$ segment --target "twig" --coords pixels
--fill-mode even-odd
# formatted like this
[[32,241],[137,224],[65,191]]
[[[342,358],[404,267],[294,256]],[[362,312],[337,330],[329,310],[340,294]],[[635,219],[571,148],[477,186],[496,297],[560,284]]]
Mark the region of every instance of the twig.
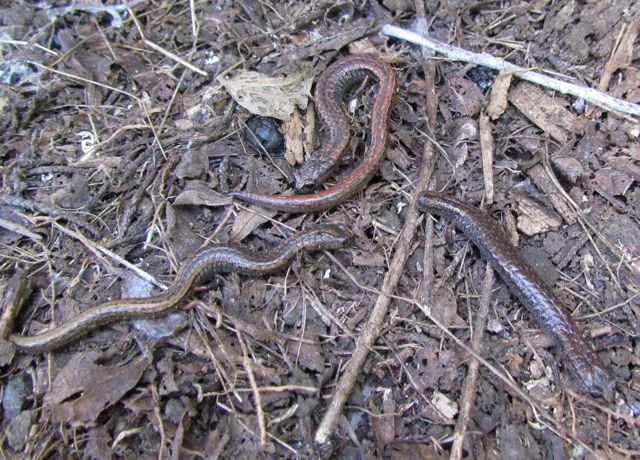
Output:
[[160,398],[156,387],[154,383],[148,384],[152,394],[153,404],[153,410],[155,417],[156,415],[158,429],[160,436],[158,455],[157,459],[162,460],[166,458],[165,454],[166,444],[166,432],[162,415],[162,410],[160,406]]
[[[183,59],[170,51],[167,50],[150,40],[146,38],[142,27],[133,11],[128,7],[127,10],[135,24],[142,39],[145,45],[154,50],[168,57],[183,66],[207,78],[208,73]],[[195,28],[194,30],[194,36],[195,34]]]
[[[73,223],[86,230],[93,236],[99,236],[99,231],[94,226],[85,222],[71,213],[61,208],[48,204],[0,192],[0,205],[4,205],[10,207],[24,209],[34,212],[38,212],[53,217],[61,217],[68,221]],[[39,241],[37,237],[34,240]]]
[[486,53],[474,53],[458,47],[446,44],[393,25],[387,24],[382,27],[381,32],[386,35],[410,42],[430,49],[442,54],[447,58],[451,60],[468,62],[502,71],[505,70],[510,71],[519,78],[567,94],[583,99],[606,110],[613,111],[626,116],[640,117],[640,105],[629,102],[609,95],[595,89],[555,79],[513,64],[509,62]]
[[151,275],[143,270],[127,261],[123,258],[112,251],[91,241],[85,236],[79,233],[69,229],[55,222],[53,222],[54,227],[69,236],[81,242],[97,256],[100,257],[100,253],[108,257],[127,268],[143,279],[162,289],[166,290],[168,288],[165,284],[158,281]]
[[42,236],[38,234],[31,231],[24,226],[12,221],[5,219],[0,218],[0,227],[15,233],[29,238],[37,242],[42,242]]
[[205,77],[209,74],[205,71],[186,61],[175,54],[161,47],[148,39],[144,38],[143,41],[145,45],[175,61],[185,67]]
[[[417,207],[417,199],[420,193],[426,190],[435,165],[434,155],[432,153],[432,144],[428,142],[426,149],[419,180],[408,210],[404,226],[400,234],[395,252],[382,286],[381,293],[378,298],[360,338],[357,342],[351,358],[345,367],[343,375],[340,377],[328,408],[320,423],[315,435],[315,441],[321,444],[326,442],[339,420],[345,403],[351,392],[370,349],[379,334],[393,293],[403,271],[404,266],[410,254],[410,249],[421,214]],[[432,112],[427,109],[428,117]],[[428,102],[433,102],[432,98],[428,98]],[[429,122],[435,122],[435,117]],[[434,93],[427,91],[429,95]]]
[[601,411],[609,416],[619,420],[623,420],[630,425],[640,426],[640,420],[629,415],[619,412],[612,410],[608,407],[604,406],[591,398],[578,394],[570,389],[566,389],[567,393],[571,395],[574,398],[584,403],[595,407]]
[[[475,398],[479,366],[480,362],[476,359],[471,359],[468,368],[468,372],[463,385],[463,392],[460,404],[461,407],[456,425],[453,442],[450,455],[450,460],[457,460],[463,458],[462,452],[464,439],[469,421],[471,411]],[[483,289],[481,295],[480,302],[471,342],[471,347],[475,352],[480,353],[481,343],[486,325],[493,283],[493,270],[487,262]]]
[[321,421],[315,436],[315,441],[321,444],[325,442],[335,427],[342,413],[342,409],[352,390],[356,380],[361,370],[370,348],[378,336],[387,312],[388,306],[391,299],[388,295],[393,292],[403,270],[404,265],[410,254],[410,247],[421,216],[417,206],[417,200],[420,191],[425,191],[431,176],[434,166],[433,155],[428,161],[424,161],[422,174],[415,194],[408,211],[404,227],[400,235],[395,253],[383,282],[381,293],[378,298],[360,338],[357,342],[351,358],[345,367],[344,372],[337,384],[328,409]]
[[253,394],[257,413],[260,432],[260,442],[262,446],[266,445],[267,434],[265,416],[262,406],[260,391],[256,382],[248,352],[248,348],[242,336],[242,332],[236,331],[237,338],[241,348],[243,357],[243,366],[245,369]]

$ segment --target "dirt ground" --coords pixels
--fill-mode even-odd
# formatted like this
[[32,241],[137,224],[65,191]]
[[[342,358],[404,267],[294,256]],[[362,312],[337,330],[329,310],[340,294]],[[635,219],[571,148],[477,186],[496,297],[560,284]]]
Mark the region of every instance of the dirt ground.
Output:
[[[299,254],[286,269],[270,276],[217,275],[174,312],[162,318],[111,323],[51,353],[26,354],[1,341],[2,458],[481,458],[626,458],[640,455],[640,187],[640,124],[630,116],[516,78],[496,80],[497,72],[437,55],[379,33],[382,23],[421,29],[435,40],[506,60],[554,78],[594,88],[633,103],[640,103],[640,9],[634,1],[434,1],[294,2],[136,1],[128,10],[112,2],[44,2],[0,0],[0,91],[1,129],[0,251],[3,309],[20,307],[15,325],[2,316],[0,332],[34,335],[106,300],[155,295],[204,244],[237,244],[259,253],[272,249],[291,233],[329,222],[344,224],[354,236],[344,249]],[[276,212],[230,202],[229,192],[293,193],[293,171],[314,146],[313,83],[330,63],[350,54],[369,54],[392,65],[397,78],[385,159],[374,178],[356,196],[327,211],[303,214]],[[479,251],[447,221],[417,213],[410,200],[426,186],[482,207],[503,226],[529,264],[556,290],[617,383],[612,401],[586,395],[563,365],[562,356],[497,275],[491,280]],[[352,99],[353,136],[343,166],[327,183],[336,182],[364,153],[374,85],[365,85]],[[247,123],[265,110],[285,137],[286,152],[256,152],[247,141]],[[352,385],[344,383],[353,352],[369,349]],[[316,442],[319,426],[335,424],[324,443]],[[348,398],[343,407],[332,407],[337,392]],[[382,313],[381,330],[367,328]],[[375,339],[371,347],[363,346],[366,334]]]

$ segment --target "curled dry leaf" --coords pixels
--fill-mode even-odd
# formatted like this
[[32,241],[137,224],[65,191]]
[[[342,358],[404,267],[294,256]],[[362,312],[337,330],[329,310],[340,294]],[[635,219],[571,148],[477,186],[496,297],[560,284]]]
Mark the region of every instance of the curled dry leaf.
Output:
[[244,71],[231,78],[219,78],[218,80],[229,92],[236,102],[253,114],[263,116],[276,118],[285,121],[289,121],[296,105],[301,109],[306,108],[312,83],[313,69],[306,67],[302,70],[292,75],[271,77],[254,71]]

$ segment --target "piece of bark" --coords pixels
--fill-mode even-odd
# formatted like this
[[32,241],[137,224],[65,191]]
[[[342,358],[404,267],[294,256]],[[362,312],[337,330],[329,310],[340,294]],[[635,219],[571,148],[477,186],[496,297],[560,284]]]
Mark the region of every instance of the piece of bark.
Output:
[[543,207],[528,197],[521,197],[518,201],[518,208],[521,213],[517,221],[517,228],[527,235],[530,236],[545,232],[551,229],[559,228],[562,222],[560,216],[551,210]]
[[555,210],[561,215],[565,222],[572,224],[576,222],[575,214],[571,207],[566,202],[551,179],[547,174],[544,167],[538,164],[529,169],[527,173],[531,178],[535,184],[545,195]]
[[492,125],[487,115],[481,113],[479,125],[481,150],[482,152],[482,164],[486,198],[487,204],[493,203],[494,193],[493,169],[494,147],[494,141],[492,131]]
[[548,96],[543,90],[530,83],[522,82],[512,89],[509,95],[509,101],[528,118],[535,124],[552,137],[563,144],[567,142],[574,127],[576,121],[576,117],[573,113],[566,109],[562,103],[566,101]]
[[508,103],[508,91],[511,85],[512,77],[512,72],[510,71],[502,70],[492,84],[489,103],[486,109],[486,114],[493,120],[495,120],[501,116],[506,110]]

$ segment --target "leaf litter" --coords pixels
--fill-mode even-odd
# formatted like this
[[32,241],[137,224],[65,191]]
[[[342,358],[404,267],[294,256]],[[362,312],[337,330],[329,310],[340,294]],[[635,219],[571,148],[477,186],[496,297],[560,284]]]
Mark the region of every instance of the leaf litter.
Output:
[[[472,3],[415,6],[412,2],[344,3],[328,9],[322,3],[165,4],[160,11],[143,2],[129,2],[130,11],[118,6],[45,8],[9,3],[0,6],[3,28],[0,96],[3,136],[0,212],[4,279],[28,267],[32,286],[16,323],[18,333],[33,334],[100,302],[121,297],[130,274],[119,261],[130,262],[164,285],[172,282],[176,268],[203,244],[237,242],[259,252],[270,250],[294,229],[299,230],[327,220],[345,223],[355,235],[350,247],[327,256],[319,253],[299,256],[287,270],[259,280],[233,275],[215,278],[190,298],[180,320],[159,319],[170,335],[151,339],[130,324],[115,323],[51,355],[27,356],[3,350],[3,448],[10,456],[226,458],[231,456],[265,458],[450,458],[500,456],[504,458],[613,458],[640,453],[636,416],[640,412],[638,374],[638,244],[640,129],[635,121],[503,74],[488,87],[465,64],[439,59],[433,97],[438,97],[437,118],[428,126],[426,111],[429,83],[419,50],[376,34],[376,24],[427,16],[435,39],[585,81],[629,102],[640,102],[637,35],[638,7],[627,0],[598,2]],[[445,221],[434,221],[433,252],[426,251],[420,226],[382,329],[363,366],[329,444],[314,445],[314,437],[374,307],[407,214],[407,203],[431,140],[438,141],[433,186],[479,205],[488,187],[481,163],[487,149],[479,130],[489,128],[493,144],[491,212],[519,242],[522,253],[556,286],[620,385],[612,405],[573,393],[549,338],[540,332],[498,278],[494,281],[484,336],[477,351],[539,404],[535,409],[480,363],[468,410],[463,403],[473,358],[409,301],[431,285],[431,314],[464,344],[473,338],[485,263]],[[346,51],[372,54],[393,64],[398,79],[386,160],[370,184],[350,201],[325,213],[298,217],[252,208],[231,207],[227,193],[245,186],[270,193],[291,193],[292,167],[313,149],[308,100],[316,76]],[[254,113],[286,120],[299,111],[286,128],[288,159],[258,156],[243,146],[242,127]],[[367,102],[351,116],[356,127],[348,155],[357,162],[366,138]],[[4,289],[3,311],[14,301]],[[455,424],[468,415],[464,435]]]

